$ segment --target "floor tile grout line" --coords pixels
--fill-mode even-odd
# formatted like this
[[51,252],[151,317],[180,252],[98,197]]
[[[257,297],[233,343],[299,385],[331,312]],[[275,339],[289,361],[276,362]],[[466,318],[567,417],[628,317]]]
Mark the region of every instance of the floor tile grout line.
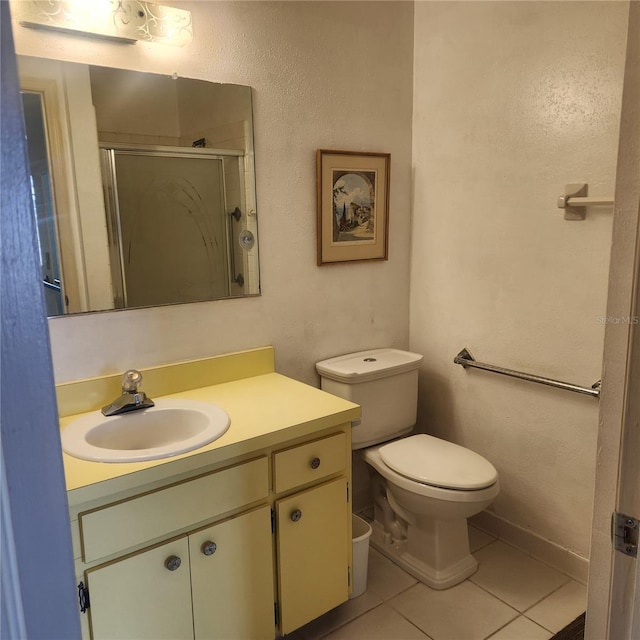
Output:
[[571,582],[571,578],[559,586],[546,596],[542,598],[536,602],[526,609],[523,613],[530,611],[533,608],[538,605],[545,600],[550,597]]
[[469,550],[472,556],[475,552],[476,553],[482,549],[486,548],[499,540],[495,539],[488,542],[477,547],[473,550]]
[[[540,622],[537,621],[527,615],[527,612],[558,591],[568,584],[568,582],[562,585],[555,590],[550,594],[530,607],[522,614],[529,620],[537,624],[551,633],[555,634],[559,632],[559,630],[550,629]],[[575,619],[575,615],[571,620],[567,621],[566,625],[570,623]],[[584,607],[586,613],[586,601]]]
[[[556,634],[557,632],[545,626],[541,623],[527,616],[526,613],[521,614],[532,622],[536,624],[547,631],[553,634]],[[573,618],[567,623],[567,624],[573,620]]]
[[[389,606],[392,610],[402,618],[412,625],[416,629],[429,640],[433,640],[431,636],[430,636],[422,629],[411,620],[408,618],[400,611],[391,605]],[[406,589],[398,593],[394,598],[408,591],[408,590],[421,584],[424,584],[417,580],[417,583]]]
[[[331,634],[346,626],[351,623],[385,605],[387,601],[383,601],[374,607],[339,625],[325,634],[323,634],[316,639],[321,640],[327,637]],[[426,640],[433,640],[432,638],[416,625],[394,608],[393,607],[389,607],[397,614],[412,625],[415,628],[424,636]]]
[[517,616],[511,620],[507,622],[502,626],[494,631],[488,636],[487,636],[482,640],[488,640],[506,627],[511,624],[520,617],[523,614],[519,614],[519,616]]
[[[526,613],[546,599],[548,598],[572,581],[570,578],[543,597],[527,608],[521,611],[492,592],[488,589],[472,581],[470,576],[467,581],[508,607],[513,611],[515,611],[517,615],[502,626],[494,631],[483,640],[489,640],[490,637],[515,620],[519,617],[523,617],[550,633],[557,633],[553,630],[548,628],[539,622],[527,616]],[[418,581],[416,583],[383,600],[383,605],[413,588],[421,584],[426,587],[431,588]],[[393,606],[389,605],[393,610],[410,623],[412,622]],[[419,630],[424,633],[422,629]],[[411,576],[408,573],[406,575]]]
[[384,605],[384,601],[369,609],[366,610],[352,618],[346,621],[316,638],[316,640],[321,640],[326,637],[344,627],[352,622],[357,620],[363,616],[375,610],[380,606]]
[[430,636],[422,629],[414,623],[404,615],[403,614],[392,607],[393,611],[394,611],[401,617],[405,620],[415,628],[423,635],[429,640],[433,640],[431,636]]
[[[491,544],[495,542],[501,542],[506,545],[550,569],[555,571],[584,586],[588,586],[580,580],[564,571],[561,570],[552,564],[542,559],[504,539],[498,537],[493,540]],[[472,555],[477,552],[475,550]]]
[[[423,584],[421,582],[414,578],[413,579],[417,581],[413,584],[403,589],[402,589],[393,595],[388,597],[387,599],[383,598],[383,603],[385,603],[397,597],[411,589],[419,584]],[[411,574],[406,574],[409,575]]]
[[[492,542],[502,542],[527,557],[551,569],[565,578],[564,582],[555,588],[546,595],[536,601],[521,612],[522,613],[529,610],[560,589],[570,582],[575,582],[583,586],[579,581],[562,571],[543,562],[522,550],[498,538]],[[467,578],[467,580],[488,593],[493,596],[504,602],[513,608],[515,608],[497,595],[493,593],[488,589],[475,582],[473,579],[476,574],[476,572]],[[480,563],[478,561],[479,567],[480,569]],[[476,551],[471,554],[474,555]]]
[[[517,614],[509,620],[500,628],[495,630],[490,634],[481,640],[487,640],[501,629],[515,620],[523,614],[514,608],[487,591],[483,590],[489,595],[507,606]],[[432,638],[426,632],[416,625],[399,610],[391,605],[389,605],[394,611],[418,629],[418,630],[429,638]],[[419,581],[414,585],[411,588],[421,585],[430,589],[432,588]],[[409,590],[408,588],[398,594],[399,595]]]
[[468,528],[466,529],[472,528],[476,530],[491,539],[482,544],[478,547],[470,552],[472,555],[481,549],[488,547],[491,544],[499,540],[500,539],[491,534],[490,534],[483,530],[468,523]]
[[[499,601],[518,613],[518,615],[524,615],[524,611],[521,611],[514,606],[514,605],[509,603],[497,595],[492,592],[488,589],[472,581],[471,577],[466,579],[476,587]],[[547,595],[551,595],[552,591]],[[524,610],[527,611],[530,607]],[[541,601],[537,601],[536,604],[539,602]],[[530,606],[535,606],[534,604]]]

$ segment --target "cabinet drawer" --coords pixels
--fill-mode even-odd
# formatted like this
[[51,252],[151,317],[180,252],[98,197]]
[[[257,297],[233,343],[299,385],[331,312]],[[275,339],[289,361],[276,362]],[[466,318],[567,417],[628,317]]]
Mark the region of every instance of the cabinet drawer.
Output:
[[274,455],[274,485],[276,494],[329,476],[342,471],[346,468],[347,437],[344,432],[279,452]]
[[83,561],[89,562],[166,535],[232,510],[267,498],[269,492],[268,463],[267,456],[217,471],[111,505],[79,514],[79,520]]

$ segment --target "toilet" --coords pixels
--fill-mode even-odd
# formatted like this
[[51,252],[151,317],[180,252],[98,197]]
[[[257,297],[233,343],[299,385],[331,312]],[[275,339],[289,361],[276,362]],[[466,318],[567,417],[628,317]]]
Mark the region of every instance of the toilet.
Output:
[[376,349],[335,357],[316,364],[323,390],[361,405],[363,418],[352,430],[352,449],[359,449],[369,467],[374,501],[374,519],[371,545],[422,582],[435,589],[446,589],[461,582],[476,571],[478,564],[469,551],[467,519],[485,509],[499,493],[498,473],[492,464],[480,455],[466,448],[426,434],[409,435],[417,421],[418,371],[422,355],[394,349]]

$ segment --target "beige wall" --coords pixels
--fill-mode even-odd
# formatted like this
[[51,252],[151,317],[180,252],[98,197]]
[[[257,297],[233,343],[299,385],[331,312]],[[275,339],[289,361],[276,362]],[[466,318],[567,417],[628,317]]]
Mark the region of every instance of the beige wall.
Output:
[[[275,345],[278,370],[301,380],[316,384],[315,361],[343,352],[385,345],[408,347],[409,255],[413,25],[413,4],[399,2],[280,2],[181,2],[180,6],[193,11],[194,41],[184,48],[139,43],[133,46],[92,41],[14,26],[17,53],[82,62],[253,86],[262,297],[53,319],[50,324],[55,374],[58,382],[269,344]],[[316,267],[315,151],[319,148],[379,151],[392,153],[390,257],[388,262]]]
[[472,448],[492,461],[500,473],[502,491],[492,508],[504,520],[588,558],[598,422],[598,402],[591,398],[453,365],[452,359],[465,346],[479,360],[589,386],[601,377],[608,266],[612,224],[612,209],[590,210],[585,222],[567,222],[555,204],[566,183],[586,181],[593,195],[613,195],[628,4],[612,2],[469,2],[440,3],[418,2],[415,17],[414,113],[413,162],[415,166],[410,329],[412,350],[425,354],[420,387],[419,427]]

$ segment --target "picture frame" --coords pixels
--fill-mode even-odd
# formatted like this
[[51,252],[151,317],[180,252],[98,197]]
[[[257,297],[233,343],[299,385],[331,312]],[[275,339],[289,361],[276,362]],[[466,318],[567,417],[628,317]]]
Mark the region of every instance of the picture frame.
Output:
[[319,149],[317,155],[317,266],[356,261],[375,261],[388,260],[390,162],[390,153],[380,153]]

